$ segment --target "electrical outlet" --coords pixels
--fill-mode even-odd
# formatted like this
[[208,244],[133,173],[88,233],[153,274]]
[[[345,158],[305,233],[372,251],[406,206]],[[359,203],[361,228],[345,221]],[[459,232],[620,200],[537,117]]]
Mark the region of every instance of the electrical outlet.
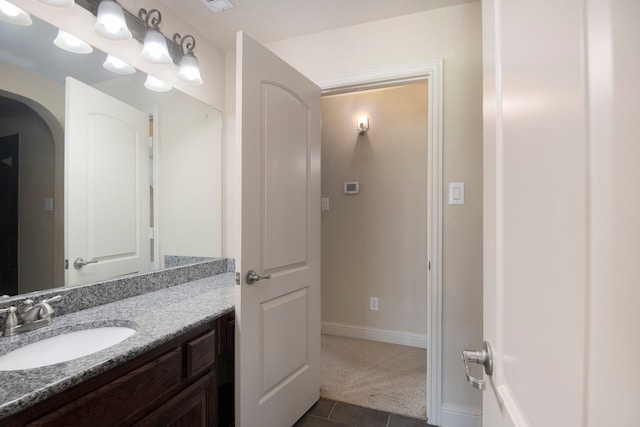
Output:
[[378,298],[376,297],[370,297],[370,310],[374,311],[378,311],[378,306],[379,308],[378,302]]

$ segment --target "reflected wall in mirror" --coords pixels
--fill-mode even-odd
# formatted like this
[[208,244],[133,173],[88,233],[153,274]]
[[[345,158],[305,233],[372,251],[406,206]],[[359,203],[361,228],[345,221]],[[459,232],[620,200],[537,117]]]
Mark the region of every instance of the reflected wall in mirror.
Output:
[[[81,55],[63,51],[52,44],[58,29],[32,16],[33,26],[20,26],[0,22],[0,186],[0,294],[14,294],[106,279],[90,272],[97,264],[108,265],[114,258],[113,252],[103,251],[110,238],[122,230],[123,219],[117,217],[121,210],[108,208],[133,193],[123,181],[124,167],[121,162],[111,160],[108,153],[94,158],[93,190],[87,193],[103,213],[101,223],[80,236],[87,241],[87,253],[70,253],[68,232],[76,223],[70,223],[69,201],[64,189],[81,178],[67,176],[74,164],[64,165],[74,157],[67,154],[64,130],[71,106],[65,100],[65,79],[70,76],[146,114],[148,121],[145,135],[149,140],[144,187],[148,189],[148,218],[144,221],[135,220],[134,228],[145,231],[146,259],[144,265],[128,271],[113,273],[119,275],[153,270],[221,256],[221,112],[175,89],[165,93],[151,92],[144,85],[146,74],[139,72],[126,76],[110,72],[101,66],[108,55],[95,49],[91,54]],[[76,269],[78,279],[70,279],[69,272],[77,258],[99,261]],[[101,247],[94,245],[96,229],[102,233]],[[111,248],[126,257],[127,251],[114,244]],[[105,223],[105,218],[114,218],[114,223]],[[121,183],[110,187],[106,183]]]

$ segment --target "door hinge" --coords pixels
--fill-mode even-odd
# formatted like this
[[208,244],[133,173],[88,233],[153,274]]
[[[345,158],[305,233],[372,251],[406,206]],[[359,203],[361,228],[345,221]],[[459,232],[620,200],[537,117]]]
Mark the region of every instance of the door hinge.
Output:
[[428,271],[431,271],[431,264],[429,260],[428,265]]

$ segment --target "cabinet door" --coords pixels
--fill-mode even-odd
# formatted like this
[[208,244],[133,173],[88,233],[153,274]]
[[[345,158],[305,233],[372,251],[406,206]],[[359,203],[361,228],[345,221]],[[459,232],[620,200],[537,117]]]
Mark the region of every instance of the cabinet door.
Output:
[[135,425],[137,427],[217,427],[217,407],[216,409],[217,396],[215,382],[215,374],[211,372],[164,404]]

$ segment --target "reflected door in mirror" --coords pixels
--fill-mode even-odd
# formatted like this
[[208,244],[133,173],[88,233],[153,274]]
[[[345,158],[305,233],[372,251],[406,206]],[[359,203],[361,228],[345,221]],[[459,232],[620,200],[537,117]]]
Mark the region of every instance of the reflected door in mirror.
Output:
[[66,285],[98,281],[117,276],[148,271],[150,267],[149,227],[150,223],[149,138],[149,119],[147,114],[76,80],[67,77],[66,94],[66,173],[65,180],[67,200],[65,232],[68,264]]

